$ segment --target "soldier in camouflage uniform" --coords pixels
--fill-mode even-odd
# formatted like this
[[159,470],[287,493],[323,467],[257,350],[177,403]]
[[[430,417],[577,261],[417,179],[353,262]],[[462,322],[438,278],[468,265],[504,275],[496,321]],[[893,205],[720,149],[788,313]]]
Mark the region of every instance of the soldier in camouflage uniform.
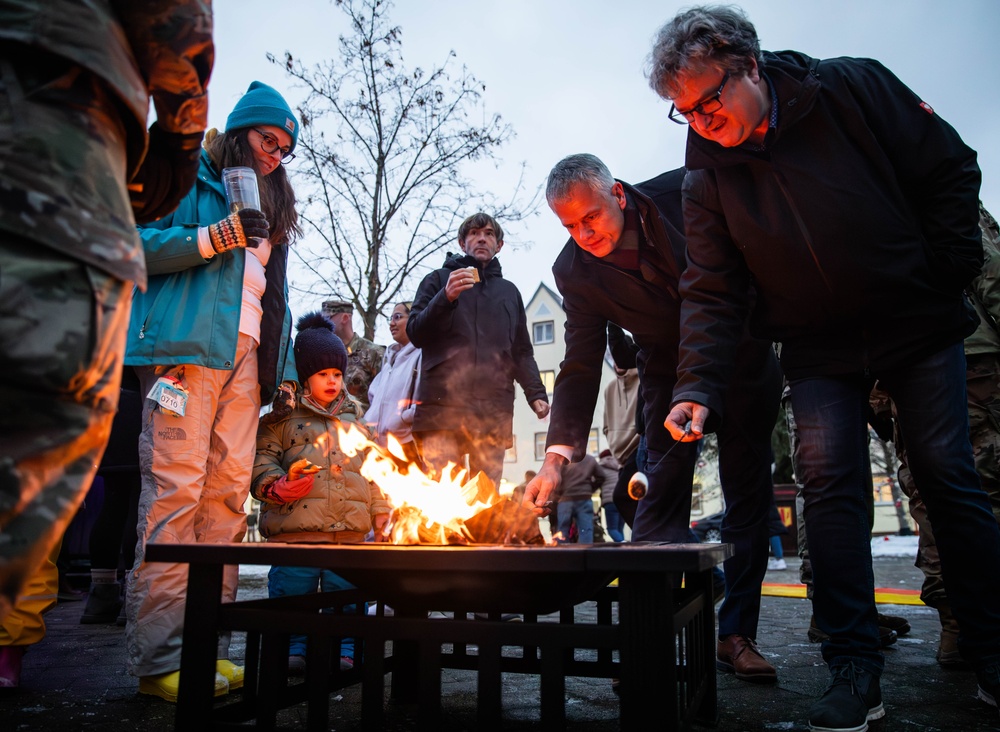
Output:
[[[208,0],[82,3],[75,0],[0,0],[0,171],[0,518],[0,686],[17,686],[22,649],[45,635],[39,614],[52,603],[17,595],[29,583],[36,591],[57,578],[50,557],[88,489],[107,442],[118,399],[125,335],[133,286],[146,287],[145,264],[135,225],[169,211],[192,183],[207,115],[206,84],[213,64],[212,17]],[[146,130],[150,95],[156,107],[157,122]]]
[[352,320],[354,309],[352,303],[341,300],[329,300],[322,303],[322,314],[334,324],[335,332],[345,344],[349,353],[347,370],[344,376],[344,383],[349,392],[363,406],[363,411],[367,411],[370,405],[368,396],[369,386],[381,368],[386,348],[366,339],[354,331]]
[[[989,499],[994,516],[1000,521],[1000,331],[997,326],[1000,315],[1000,228],[991,214],[980,203],[980,226],[983,236],[984,263],[982,272],[970,285],[966,292],[980,319],[979,327],[964,342],[967,365],[967,389],[971,440],[977,472]],[[947,598],[936,541],[926,508],[906,464],[906,453],[897,430],[894,439],[900,465],[898,476],[901,489],[908,496],[910,512],[920,531],[916,565],[925,575],[920,597],[925,604],[938,610],[942,628],[937,660],[944,667],[962,667],[966,665],[958,650],[957,641],[959,629]]]

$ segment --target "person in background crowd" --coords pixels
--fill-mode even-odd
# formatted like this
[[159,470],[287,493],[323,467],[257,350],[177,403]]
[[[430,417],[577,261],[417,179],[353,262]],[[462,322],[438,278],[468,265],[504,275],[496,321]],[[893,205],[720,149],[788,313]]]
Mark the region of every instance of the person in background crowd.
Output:
[[465,255],[448,255],[443,267],[425,276],[418,288],[406,327],[410,339],[422,352],[420,380],[416,394],[417,405],[412,429],[422,461],[437,474],[441,474],[449,462],[461,468],[467,456],[470,478],[481,471],[498,486],[502,477],[504,454],[513,441],[512,425],[516,382],[520,385],[531,408],[541,420],[549,414],[546,390],[541,380],[527,328],[522,298],[515,285],[502,277],[502,269],[496,257],[504,243],[503,230],[494,218],[481,212],[466,218],[458,229],[458,242]]
[[688,264],[681,282],[682,308],[678,376],[667,426],[674,440],[697,441],[724,416],[723,398],[748,316],[752,333],[781,345],[781,363],[789,385],[799,443],[798,460],[815,587],[814,611],[818,628],[829,636],[821,648],[831,674],[829,687],[809,712],[809,727],[828,732],[860,730],[885,714],[880,683],[884,662],[879,643],[867,503],[869,461],[866,417],[872,385],[877,379],[892,398],[907,445],[910,470],[931,515],[953,611],[961,628],[958,646],[977,674],[979,698],[996,710],[1000,684],[1000,572],[980,569],[1000,566],[1000,530],[976,471],[969,436],[963,341],[975,329],[976,317],[962,293],[983,266],[982,236],[977,223],[981,176],[975,153],[946,121],[878,61],[852,58],[816,59],[797,51],[761,52],[756,29],[738,7],[687,8],[660,28],[649,60],[649,85],[671,105],[670,119],[688,125],[684,211]]
[[123,370],[119,409],[114,421],[108,447],[97,473],[103,482],[103,503],[91,530],[89,540],[89,553],[91,581],[86,603],[80,619],[81,624],[124,623],[123,587],[118,578],[119,564],[124,560],[126,573],[131,568],[135,555],[138,500],[141,489],[141,477],[138,452],[138,437],[141,431],[141,418],[144,395],[140,393],[138,380],[133,369],[126,366]]
[[[378,542],[392,508],[377,487],[359,473],[365,454],[348,455],[340,449],[338,430],[352,426],[365,432],[360,407],[343,388],[343,375],[349,361],[346,348],[322,313],[316,312],[299,318],[294,348],[296,368],[303,389],[292,412],[276,421],[260,420],[251,489],[253,496],[261,502],[259,529],[268,542],[323,544],[361,543],[370,531]],[[268,573],[268,596],[275,597],[350,589],[354,586],[327,568],[273,566]],[[306,635],[292,635],[289,650],[289,674],[299,676],[306,674]],[[354,668],[354,639],[341,640],[340,670]]]
[[386,348],[367,339],[353,329],[353,320],[354,307],[352,303],[342,300],[329,300],[322,303],[322,313],[334,326],[335,332],[345,344],[348,352],[348,366],[345,375],[345,386],[350,394],[361,404],[363,413],[370,407],[369,396],[370,388],[382,365]]
[[770,571],[779,571],[787,569],[787,564],[784,559],[784,553],[781,536],[788,534],[788,530],[781,518],[776,503],[772,505],[768,518],[768,526],[769,542],[771,550],[771,557],[768,561],[767,569]]
[[[295,372],[291,348],[291,316],[288,304],[286,274],[289,246],[300,233],[294,195],[284,165],[293,159],[300,124],[279,92],[255,80],[228,116],[224,133],[208,131],[196,182],[175,212],[139,229],[150,274],[148,291],[133,300],[125,363],[135,367],[145,398],[139,449],[142,477],[136,555],[126,592],[126,640],[128,669],[139,681],[139,691],[176,702],[188,565],[144,562],[147,542],[221,543],[242,541],[247,529],[244,508],[249,488],[260,405],[274,398],[267,419],[285,417],[295,404]],[[262,210],[244,208],[234,213],[228,209],[221,179],[222,169],[237,166],[251,167],[257,172]],[[229,635],[219,639],[216,694],[242,687],[244,669],[228,660]],[[225,567],[224,600],[233,601],[237,592],[238,566]]]
[[415,410],[415,394],[420,372],[421,352],[411,343],[405,329],[412,303],[402,302],[395,305],[389,318],[391,335],[394,341],[385,351],[383,363],[369,387],[368,394],[370,406],[364,417],[365,422],[372,431],[374,440],[381,448],[387,448],[389,435],[395,437],[403,451],[403,456],[391,455],[404,470],[408,464],[420,463],[411,431]]
[[[0,157],[0,437],[0,687],[18,687],[24,650],[45,636],[42,614],[55,602],[59,576],[54,563],[64,533],[92,483],[110,433],[118,401],[124,342],[133,287],[146,288],[146,268],[134,223],[153,220],[170,212],[195,180],[198,152],[207,121],[207,86],[214,62],[211,7],[206,0],[180,0],[170,3],[81,3],[70,0],[0,0],[0,134],[5,141]],[[147,129],[151,99],[157,120]]]
[[[566,352],[556,384],[545,459],[537,477],[527,486],[525,499],[541,511],[559,484],[561,465],[584,452],[599,391],[610,322],[629,331],[636,347],[648,452],[645,470],[650,488],[638,503],[632,528],[632,541],[689,542],[692,485],[698,450],[696,444],[676,444],[663,427],[675,378],[680,306],[677,286],[685,261],[680,189],[685,170],[671,170],[636,186],[615,179],[601,159],[589,154],[576,154],[557,162],[548,176],[546,196],[550,208],[571,235],[551,268],[566,311]],[[772,497],[770,437],[776,417],[780,392],[780,374],[771,343],[742,337],[737,370],[726,392],[729,413],[719,430],[720,476],[727,512],[722,528],[723,541],[735,544],[735,555],[724,562],[725,598],[719,610],[717,667],[749,683],[775,683],[777,670],[759,653],[756,643],[762,581],[766,571],[767,549],[766,515]]]
[[[574,539],[577,543],[590,544],[594,542],[594,507],[592,498],[595,491],[600,490],[602,478],[598,461],[593,455],[587,454],[580,460],[573,463],[567,463],[563,468],[562,480],[556,495],[557,499],[557,532],[555,536],[557,543],[566,543]],[[576,528],[575,536],[570,528],[574,523]]]
[[600,453],[598,462],[601,479],[600,493],[601,497],[601,508],[603,509],[607,526],[607,534],[616,542],[624,542],[624,520],[616,508],[614,501],[614,492],[619,479],[621,467],[609,449],[605,449]]
[[[619,479],[614,492],[614,503],[624,523],[631,529],[633,525],[638,501],[629,494],[628,485],[633,476],[644,469],[646,452],[644,407],[637,366],[638,348],[630,336],[614,323],[608,322],[608,347],[616,377],[616,381],[609,384],[605,392],[605,406],[604,429],[610,447],[620,464]],[[721,570],[716,566],[721,582]]]

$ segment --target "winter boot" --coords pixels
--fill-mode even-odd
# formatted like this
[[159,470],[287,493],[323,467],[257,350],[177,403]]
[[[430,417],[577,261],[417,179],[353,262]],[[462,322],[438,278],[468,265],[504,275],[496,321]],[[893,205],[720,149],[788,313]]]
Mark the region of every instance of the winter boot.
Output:
[[[138,693],[157,696],[171,703],[176,703],[179,689],[180,672],[176,671],[152,676],[140,677]],[[215,678],[214,697],[223,696],[229,692],[229,685],[227,679],[221,674],[216,671]]]
[[940,643],[936,656],[937,661],[942,667],[952,669],[967,669],[968,665],[959,652],[957,642],[959,631],[959,626],[948,604],[942,603],[937,608],[941,625]]
[[811,732],[863,732],[868,729],[867,722],[884,717],[885,713],[882,701],[879,679],[852,662],[831,667],[831,682],[821,698],[812,708],[809,714],[809,728]]
[[92,583],[90,587],[83,613],[80,619],[81,624],[107,624],[115,623],[122,608],[121,593],[121,585],[117,582],[112,583]]

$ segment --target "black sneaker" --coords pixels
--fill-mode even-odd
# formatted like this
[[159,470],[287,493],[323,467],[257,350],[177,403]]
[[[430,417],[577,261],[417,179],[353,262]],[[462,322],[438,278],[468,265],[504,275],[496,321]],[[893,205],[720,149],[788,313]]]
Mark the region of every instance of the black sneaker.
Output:
[[1000,708],[998,704],[1000,701],[1000,664],[993,664],[977,671],[978,690],[978,698],[985,703],[996,709]]
[[856,664],[850,662],[831,668],[831,682],[819,701],[813,705],[809,715],[809,732],[866,732],[869,721],[882,718],[885,713],[882,702],[879,679]]

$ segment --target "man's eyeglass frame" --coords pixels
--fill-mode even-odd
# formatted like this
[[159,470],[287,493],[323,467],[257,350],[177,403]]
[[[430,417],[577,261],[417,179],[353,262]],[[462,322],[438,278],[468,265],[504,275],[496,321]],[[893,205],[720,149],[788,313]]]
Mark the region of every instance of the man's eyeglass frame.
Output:
[[672,104],[668,115],[672,122],[683,125],[687,125],[694,121],[694,117],[695,113],[707,116],[716,113],[724,106],[721,97],[726,84],[730,78],[731,74],[727,71],[724,75],[718,88],[714,94],[700,102],[689,110],[683,112],[679,110]]

